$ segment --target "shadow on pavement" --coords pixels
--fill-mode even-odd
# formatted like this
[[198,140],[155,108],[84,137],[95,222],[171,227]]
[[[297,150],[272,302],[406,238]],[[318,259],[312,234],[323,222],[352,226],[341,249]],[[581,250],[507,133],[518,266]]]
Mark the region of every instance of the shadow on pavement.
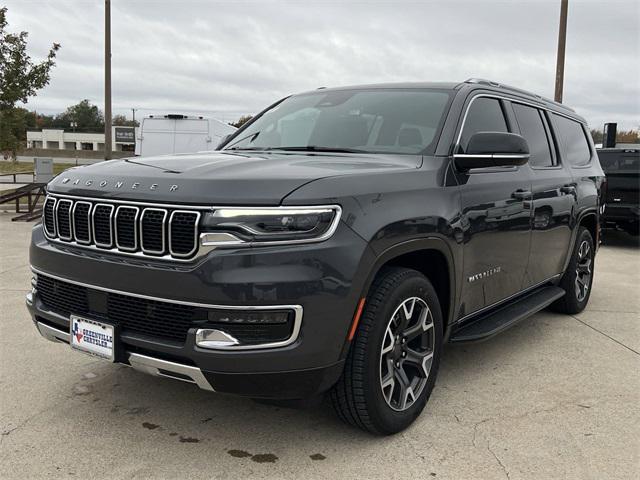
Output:
[[640,236],[633,236],[623,231],[610,229],[604,229],[602,235],[602,245],[609,247],[617,247],[631,249],[635,249],[640,248]]

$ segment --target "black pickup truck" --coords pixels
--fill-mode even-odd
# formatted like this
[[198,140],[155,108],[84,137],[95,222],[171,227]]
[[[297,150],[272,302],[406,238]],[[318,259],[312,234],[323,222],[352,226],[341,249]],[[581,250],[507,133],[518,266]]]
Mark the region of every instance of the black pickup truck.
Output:
[[613,148],[603,148],[597,150],[601,165],[606,175],[606,201],[603,222],[605,226],[622,229],[631,235],[638,236],[640,232],[640,145],[620,145]]
[[150,374],[196,384],[203,389],[269,400],[303,399],[328,392],[341,419],[376,434],[396,433],[410,425],[423,409],[434,387],[444,343],[483,340],[546,307],[572,314],[584,309],[589,299],[599,235],[600,191],[604,176],[585,121],[571,109],[515,88],[475,79],[463,82],[374,85],[316,90],[287,97],[270,106],[213,151],[195,154],[116,160],[68,170],[49,183],[42,223],[34,227],[29,255],[34,279],[26,301],[37,330],[46,338]]

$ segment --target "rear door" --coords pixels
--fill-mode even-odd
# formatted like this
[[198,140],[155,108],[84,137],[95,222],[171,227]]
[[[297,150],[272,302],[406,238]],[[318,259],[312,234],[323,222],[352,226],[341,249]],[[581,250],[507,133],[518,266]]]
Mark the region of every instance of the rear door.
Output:
[[530,149],[530,159],[528,165],[531,172],[532,185],[531,218],[531,250],[523,287],[529,287],[541,283],[559,273],[563,270],[567,247],[571,243],[572,229],[572,220],[576,207],[576,187],[569,166],[561,164],[550,126],[550,121],[545,111],[534,106],[512,102],[512,106],[519,132],[527,141]]
[[[500,301],[520,291],[528,260],[530,243],[530,170],[526,165],[519,167],[497,167],[471,170],[467,173],[459,174],[463,220],[468,225],[463,252],[463,285],[461,295],[461,316],[464,317]],[[514,132],[516,128],[505,114],[506,105],[503,100],[484,95],[477,95],[468,104],[456,150],[463,154],[470,137],[475,133],[483,131]]]

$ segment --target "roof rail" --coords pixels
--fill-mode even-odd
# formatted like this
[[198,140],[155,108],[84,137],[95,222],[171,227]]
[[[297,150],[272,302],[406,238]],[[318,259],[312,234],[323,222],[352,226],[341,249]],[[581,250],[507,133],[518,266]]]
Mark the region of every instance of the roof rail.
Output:
[[477,78],[468,78],[464,83],[484,85],[502,89],[529,96],[547,102],[551,103],[559,107],[563,108],[572,112],[576,112],[573,109],[563,104],[528,91],[518,88],[503,84],[493,81],[485,79]]

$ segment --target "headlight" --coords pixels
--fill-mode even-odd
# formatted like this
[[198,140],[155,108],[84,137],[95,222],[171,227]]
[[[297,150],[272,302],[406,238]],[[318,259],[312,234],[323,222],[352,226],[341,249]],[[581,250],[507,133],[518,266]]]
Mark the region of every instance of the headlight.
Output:
[[296,243],[320,241],[325,240],[331,236],[337,227],[341,212],[340,206],[323,206],[318,207],[228,208],[220,208],[205,214],[201,224],[202,228],[201,243],[207,246],[236,246],[281,243]]

